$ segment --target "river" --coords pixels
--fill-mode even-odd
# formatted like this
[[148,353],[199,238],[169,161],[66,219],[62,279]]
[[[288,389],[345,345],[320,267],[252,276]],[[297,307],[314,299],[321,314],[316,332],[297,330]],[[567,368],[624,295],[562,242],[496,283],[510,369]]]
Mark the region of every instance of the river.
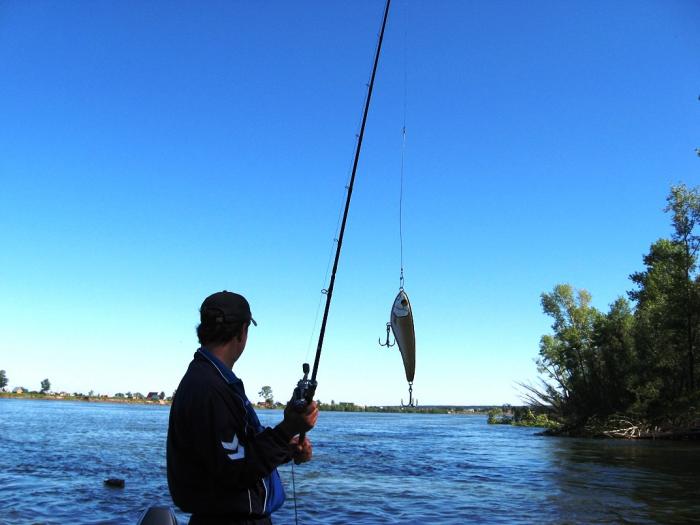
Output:
[[[294,468],[299,524],[332,524],[593,523],[700,523],[700,446],[696,443],[670,442],[639,442],[540,437],[535,429],[486,424],[486,417],[478,416],[323,412],[310,436],[314,443],[314,461]],[[0,399],[0,524],[44,524],[79,525],[112,524],[134,525],[143,509],[152,504],[172,504],[167,489],[164,453],[168,414],[168,406]],[[274,517],[277,525],[295,523],[291,465],[279,469],[288,491],[288,502]],[[281,417],[281,411],[260,411],[263,424],[275,424]],[[124,489],[107,488],[102,480],[113,477],[126,479]],[[180,524],[187,524],[187,516],[178,512]]]

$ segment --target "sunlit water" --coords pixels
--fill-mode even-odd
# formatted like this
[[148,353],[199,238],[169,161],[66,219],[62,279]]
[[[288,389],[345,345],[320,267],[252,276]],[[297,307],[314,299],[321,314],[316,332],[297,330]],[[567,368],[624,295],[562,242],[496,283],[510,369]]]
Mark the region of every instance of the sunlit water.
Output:
[[[315,445],[313,462],[294,468],[299,524],[524,523],[700,523],[700,447],[697,443],[631,442],[538,437],[533,429],[488,425],[482,416],[339,413],[323,412],[311,437]],[[172,504],[167,489],[164,451],[169,407],[164,406],[0,399],[0,524],[135,524],[142,510],[152,504]],[[291,466],[280,468],[290,499],[274,517],[275,524],[295,523]],[[125,489],[112,489],[102,484],[109,476],[126,479]],[[280,411],[260,411],[262,423],[273,424],[281,418]],[[187,523],[187,515],[178,514],[179,523]]]

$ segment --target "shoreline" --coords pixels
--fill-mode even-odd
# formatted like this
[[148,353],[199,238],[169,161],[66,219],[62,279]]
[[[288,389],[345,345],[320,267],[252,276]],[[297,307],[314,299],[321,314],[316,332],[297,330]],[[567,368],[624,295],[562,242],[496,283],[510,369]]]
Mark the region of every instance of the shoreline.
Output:
[[[356,405],[352,403],[326,404],[322,402],[319,406],[321,411],[338,412],[402,413],[435,414],[466,415],[485,415],[492,407],[472,406],[447,406],[433,405],[422,407],[406,407],[387,405],[369,406]],[[61,401],[70,401],[92,403],[135,404],[163,406],[169,406],[172,402],[172,398],[166,398],[162,400],[117,398],[100,396],[61,396],[46,394],[17,394],[9,392],[0,392],[0,399],[36,400]],[[280,404],[271,406],[261,403],[253,403],[256,410],[283,410],[285,406]]]
[[60,396],[41,394],[24,394],[0,393],[0,398],[24,400],[31,400],[66,401],[91,402],[98,403],[129,404],[162,405],[171,405],[171,400],[166,399],[162,400],[138,399],[130,399],[109,397],[93,396]]
[[632,426],[622,429],[613,429],[605,427],[593,428],[581,428],[547,429],[537,434],[541,436],[571,438],[597,439],[606,440],[653,441],[683,441],[696,442],[700,443],[700,426],[690,427],[685,426],[673,427]]
[[[537,436],[568,438],[581,438],[589,440],[616,440],[647,441],[651,440],[670,441],[687,441],[700,442],[700,427],[669,428],[647,427],[636,432],[612,432],[608,429],[603,427],[594,428],[588,427],[579,429],[569,428],[547,428],[543,425],[533,424],[520,424],[509,421],[508,423],[500,422],[495,424],[503,424],[533,428],[542,428],[542,432],[536,432]],[[465,409],[461,407],[449,406],[409,407],[393,406],[361,406],[347,403],[332,405],[320,404],[321,411],[336,412],[439,414],[470,416],[488,415],[488,409],[479,407]],[[90,403],[165,406],[171,406],[171,399],[156,400],[144,399],[128,399],[108,397],[86,396],[61,396],[38,394],[16,394],[5,392],[0,392],[0,399],[11,399],[32,401],[43,400],[60,402],[67,401]],[[257,410],[282,410],[284,406],[268,406],[262,403],[254,405]]]

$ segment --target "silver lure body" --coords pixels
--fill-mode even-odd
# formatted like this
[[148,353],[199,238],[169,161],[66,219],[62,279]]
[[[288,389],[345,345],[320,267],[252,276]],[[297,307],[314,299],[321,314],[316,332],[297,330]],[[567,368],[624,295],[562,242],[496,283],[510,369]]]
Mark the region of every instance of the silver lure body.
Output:
[[393,334],[402,356],[406,378],[409,383],[413,383],[415,371],[415,337],[413,316],[409,298],[402,288],[395,298],[391,311],[390,323]]

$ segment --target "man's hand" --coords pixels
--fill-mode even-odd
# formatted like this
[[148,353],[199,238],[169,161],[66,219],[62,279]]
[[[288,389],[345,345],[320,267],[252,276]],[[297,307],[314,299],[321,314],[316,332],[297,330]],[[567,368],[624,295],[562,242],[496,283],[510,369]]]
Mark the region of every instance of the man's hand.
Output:
[[292,449],[292,457],[294,461],[297,465],[311,460],[312,456],[312,451],[313,447],[308,437],[305,437],[303,443],[299,444],[299,437],[295,437],[290,441],[290,446]]
[[300,412],[296,410],[291,403],[288,403],[284,412],[284,419],[282,424],[292,436],[311,430],[315,426],[318,416],[318,409],[316,401],[313,401],[305,407],[304,411]]

